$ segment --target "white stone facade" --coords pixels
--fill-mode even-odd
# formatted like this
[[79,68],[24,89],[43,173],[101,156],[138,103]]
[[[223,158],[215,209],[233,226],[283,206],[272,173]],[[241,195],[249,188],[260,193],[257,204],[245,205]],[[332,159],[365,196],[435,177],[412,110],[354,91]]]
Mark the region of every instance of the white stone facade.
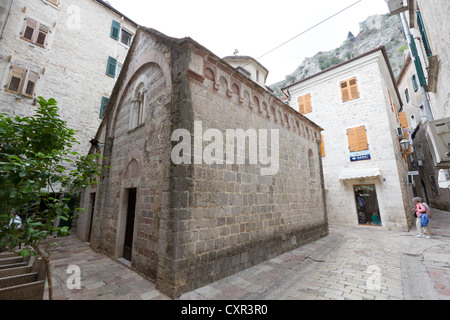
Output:
[[[327,211],[330,224],[354,226],[359,224],[354,186],[361,185],[375,185],[382,226],[388,229],[407,230],[412,222],[410,211],[410,192],[404,183],[409,171],[400,151],[396,128],[400,126],[396,114],[400,109],[402,103],[399,97],[385,51],[383,47],[371,51],[356,58],[284,88],[283,92],[289,92],[291,107],[299,111],[298,98],[306,94],[311,94],[312,111],[304,115],[323,128],[324,154],[322,158],[326,191]],[[351,161],[347,134],[347,130],[364,125],[370,156],[370,160]],[[343,102],[340,89],[340,82],[355,77],[358,85],[359,97],[351,101]],[[353,170],[363,170],[357,175]],[[390,96],[395,107],[391,107]],[[372,176],[364,178],[365,173]]]
[[[101,120],[100,113],[102,102],[109,97],[117,78],[106,74],[109,56],[117,61],[116,69],[125,60],[129,47],[121,42],[122,29],[117,40],[111,37],[113,19],[119,23],[121,28],[134,35],[138,25],[125,18],[102,1],[88,0],[33,1],[27,0],[14,0],[8,16],[0,44],[0,112],[24,116],[32,114],[36,104],[35,100],[39,95],[46,99],[53,98],[58,102],[61,116],[71,128],[79,130],[77,138],[80,143],[77,150],[81,153],[87,153],[90,146],[89,141],[94,138]],[[23,79],[19,86],[11,86],[11,72],[16,66],[19,71],[26,70],[31,77]],[[28,79],[35,81],[35,85],[28,86],[31,94],[26,94]]]

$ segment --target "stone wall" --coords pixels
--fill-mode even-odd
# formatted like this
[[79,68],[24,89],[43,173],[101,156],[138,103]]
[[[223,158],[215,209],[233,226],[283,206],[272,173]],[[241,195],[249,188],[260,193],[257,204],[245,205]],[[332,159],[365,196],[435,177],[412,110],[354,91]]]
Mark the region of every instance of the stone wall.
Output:
[[[117,79],[106,75],[108,56],[114,57],[120,64],[124,61],[129,48],[110,36],[113,19],[120,22],[131,33],[135,32],[136,26],[96,1],[90,0],[64,0],[56,7],[44,1],[14,0],[0,43],[0,112],[24,116],[32,113],[36,104],[34,99],[7,92],[4,87],[8,83],[11,67],[15,65],[38,72],[39,76],[35,91],[35,97],[42,96],[46,99],[53,98],[58,102],[61,118],[68,122],[68,126],[79,131],[76,136],[80,144],[75,146],[75,150],[83,154],[88,152],[90,146],[89,141],[94,137],[101,122],[99,115],[103,97],[109,97]],[[29,18],[33,19],[49,28],[45,48],[22,39],[25,21]]]
[[[312,112],[304,115],[323,128],[325,156],[322,158],[328,207],[327,211],[330,224],[352,226],[358,225],[357,212],[353,186],[361,184],[375,184],[383,226],[389,229],[406,230],[410,224],[409,217],[410,200],[408,191],[404,181],[408,172],[407,164],[402,158],[395,130],[400,126],[395,114],[400,110],[401,101],[396,92],[396,87],[390,75],[389,68],[380,48],[346,63],[306,79],[288,89],[291,95],[290,104],[292,108],[298,109],[297,98],[310,92],[312,103]],[[347,129],[364,125],[366,132],[371,160],[351,162],[347,134]],[[356,76],[360,97],[354,100],[342,103],[340,82]],[[348,180],[340,180],[340,173],[346,170],[363,170],[369,168],[378,168],[381,174],[377,177]],[[389,92],[395,107],[394,111],[391,106]]]
[[[320,128],[293,110],[203,47],[188,38],[183,40],[169,38],[154,30],[140,28],[113,94],[106,119],[98,135],[106,133],[105,164],[110,166],[97,189],[100,197],[94,219],[93,247],[117,259],[123,256],[124,223],[126,216],[128,188],[137,188],[138,195],[131,267],[156,281],[157,287],[172,298],[324,236],[328,233],[323,190],[322,170],[319,154]],[[208,131],[225,137],[228,130],[249,130],[262,137],[260,129],[265,130],[269,148],[265,156],[278,155],[269,163],[259,156],[255,164],[250,154],[234,158],[232,163],[209,162],[212,158],[205,157],[213,139],[207,140]],[[142,82],[146,90],[146,106],[143,124],[131,130],[129,125],[133,98]],[[174,151],[185,138],[187,147],[181,154],[192,152],[181,164],[174,160]],[[215,148],[214,159],[226,158],[225,146],[222,153]],[[182,138],[172,135],[179,130],[188,134]],[[260,169],[276,169],[268,174]]]

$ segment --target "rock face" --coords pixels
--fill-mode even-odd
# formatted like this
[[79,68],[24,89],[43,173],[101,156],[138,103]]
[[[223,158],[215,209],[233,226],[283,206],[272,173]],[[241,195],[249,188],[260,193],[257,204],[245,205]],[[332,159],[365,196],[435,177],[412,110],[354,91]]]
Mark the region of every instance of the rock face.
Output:
[[270,88],[274,90],[276,95],[281,97],[282,95],[280,88],[300,80],[306,78],[340,63],[358,56],[370,50],[384,45],[388,54],[389,60],[395,76],[397,77],[401,70],[404,64],[403,54],[407,47],[407,43],[402,32],[400,19],[396,16],[389,17],[388,15],[375,15],[369,17],[365,21],[360,23],[360,33],[355,37],[350,31],[347,38],[340,47],[328,52],[320,52],[312,57],[306,58],[298,68],[284,80],[271,85]]

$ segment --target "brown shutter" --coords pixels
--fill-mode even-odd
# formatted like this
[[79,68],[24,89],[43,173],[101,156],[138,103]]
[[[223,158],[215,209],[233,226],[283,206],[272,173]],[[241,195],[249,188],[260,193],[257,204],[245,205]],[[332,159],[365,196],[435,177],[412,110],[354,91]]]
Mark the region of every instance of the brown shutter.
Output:
[[30,70],[29,70],[27,74],[27,75],[26,79],[24,83],[25,83],[22,94],[28,97],[33,98],[34,96],[35,87],[38,79],[38,73],[34,71]]
[[341,82],[340,87],[341,87],[342,101],[345,102],[350,100],[350,98],[348,90],[348,85],[347,81],[343,81],[345,82]]
[[305,113],[305,109],[304,96],[300,96],[298,99],[298,103],[299,111],[302,115],[303,114]]
[[324,141],[324,138],[322,133],[321,135],[321,146],[320,144],[321,150],[321,156],[324,157],[325,157]]
[[407,117],[405,112],[400,112],[398,113],[399,117],[399,121],[401,125],[402,128],[404,129],[408,128],[408,124]]
[[35,33],[35,32],[37,28],[37,21],[34,20],[30,18],[27,18],[23,32],[23,36],[22,37],[27,40],[32,42],[34,41]]
[[37,44],[41,46],[45,47],[46,41],[47,36],[49,31],[49,28],[43,25],[40,25],[38,35],[36,40],[36,44]]
[[298,101],[299,111],[302,115],[303,114],[311,113],[312,111],[311,94],[307,94],[298,98]]
[[6,90],[12,93],[18,94],[22,91],[21,90],[26,73],[26,70],[16,66],[12,66],[10,76],[9,83]]
[[361,127],[355,128],[357,129],[357,133],[358,149],[359,149],[358,151],[364,150],[368,150],[368,144],[366,132],[364,125]]
[[355,99],[359,98],[359,91],[357,82],[356,77],[340,82],[340,86],[342,97],[342,101],[345,102]]
[[347,134],[350,152],[362,151],[363,150],[368,150],[368,144],[366,132],[364,125],[360,127],[352,128],[347,130]]
[[357,83],[356,78],[353,78],[349,80],[350,93],[351,99],[355,99],[359,98],[359,92]]

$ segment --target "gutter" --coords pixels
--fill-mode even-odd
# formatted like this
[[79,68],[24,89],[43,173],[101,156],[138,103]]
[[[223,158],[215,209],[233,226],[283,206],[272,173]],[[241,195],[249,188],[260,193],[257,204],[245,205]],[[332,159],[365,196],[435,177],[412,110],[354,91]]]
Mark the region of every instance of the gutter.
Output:
[[11,13],[12,8],[14,0],[11,0],[7,16],[6,15],[5,23],[1,31],[0,36],[0,42],[2,38],[3,37],[3,33],[7,23],[9,17]]

